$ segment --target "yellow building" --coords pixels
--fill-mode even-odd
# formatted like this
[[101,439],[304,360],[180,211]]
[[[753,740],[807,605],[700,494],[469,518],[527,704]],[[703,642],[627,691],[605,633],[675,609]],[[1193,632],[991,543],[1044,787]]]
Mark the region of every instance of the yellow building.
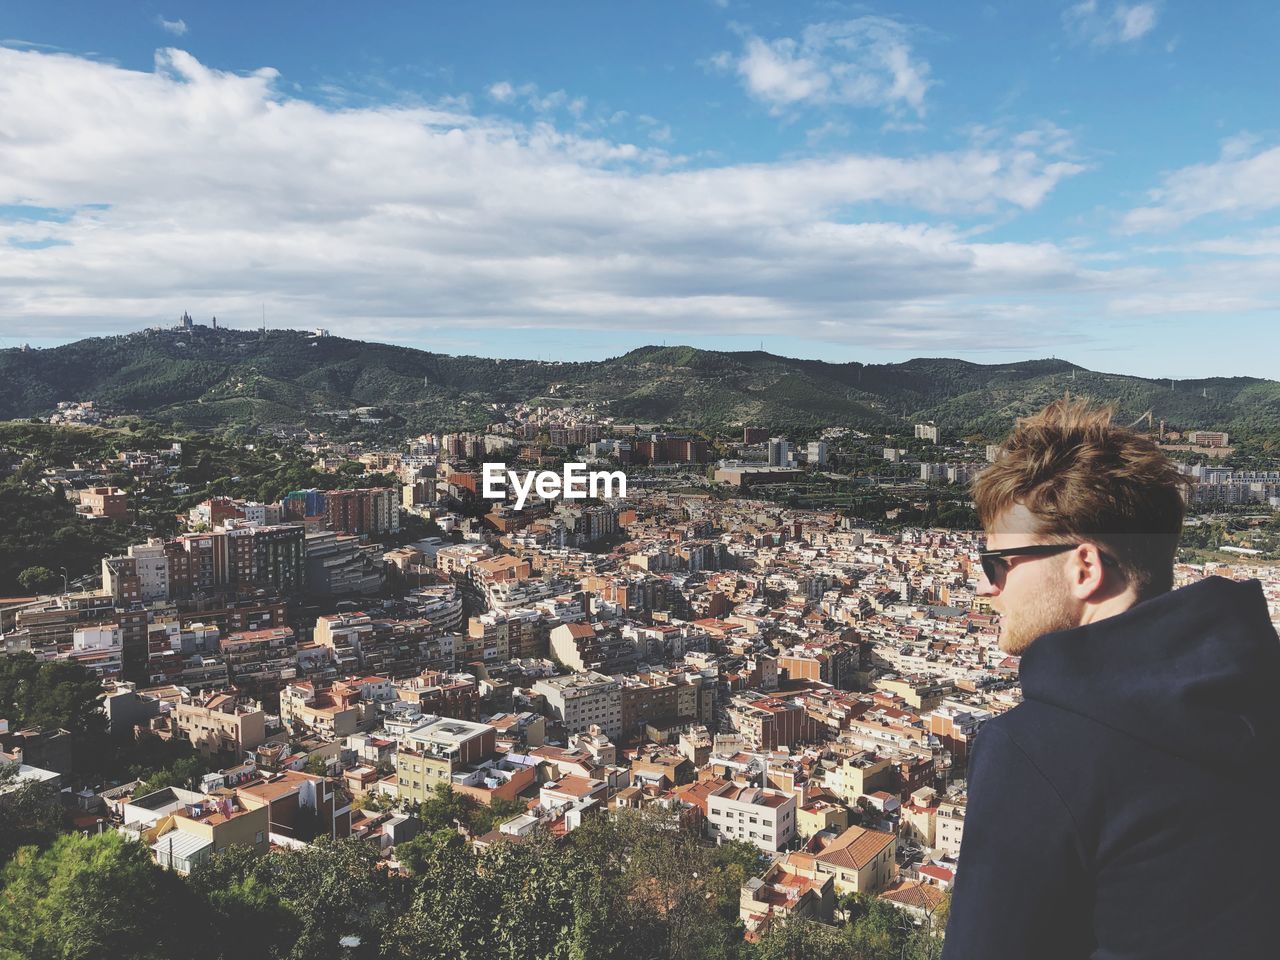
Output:
[[889,759],[881,759],[870,753],[862,753],[854,756],[845,758],[839,767],[828,775],[827,786],[849,805],[856,804],[859,797],[893,787],[894,773]]
[[251,798],[228,794],[217,796],[206,796],[196,803],[188,804],[181,813],[176,812],[162,819],[146,836],[157,861],[161,866],[186,874],[212,856],[233,845],[245,846],[261,857],[268,851],[270,826],[267,806]]
[[797,812],[797,828],[800,838],[805,839],[825,830],[843,831],[849,827],[849,811],[845,806],[822,800],[815,800],[799,808]]
[[814,876],[831,875],[834,879],[836,892],[840,894],[853,893],[877,893],[888,887],[897,875],[895,835],[854,826],[849,828],[820,851],[812,855]]
[[902,697],[906,704],[919,713],[935,709],[950,695],[954,692],[954,684],[950,681],[941,681],[916,677],[906,678],[879,678],[873,682],[874,689]]

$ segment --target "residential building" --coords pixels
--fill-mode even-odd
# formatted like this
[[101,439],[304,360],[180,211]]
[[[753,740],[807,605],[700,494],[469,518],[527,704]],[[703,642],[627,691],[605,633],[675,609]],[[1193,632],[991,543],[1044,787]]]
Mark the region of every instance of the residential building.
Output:
[[709,836],[719,843],[728,840],[739,840],[750,843],[767,853],[775,853],[783,849],[797,836],[796,796],[778,791],[730,782],[707,796],[707,828]]
[[77,515],[94,519],[111,519],[124,520],[129,518],[128,496],[125,490],[113,487],[95,487],[81,491],[79,504],[76,509]]
[[762,876],[749,879],[742,886],[740,892],[740,918],[749,936],[763,934],[773,921],[785,921],[794,918],[823,923],[832,923],[835,907],[834,878],[828,874],[818,874],[810,868],[807,875],[800,871],[811,865],[804,855],[792,853],[771,864]]
[[823,845],[820,836],[811,841],[814,876],[831,875],[834,879],[836,893],[878,893],[888,887],[897,875],[896,852],[896,837],[892,834],[853,826]]
[[267,806],[237,792],[229,794],[204,797],[175,811],[145,834],[158,865],[186,874],[216,854],[234,845],[247,847],[257,856],[265,855],[269,848],[270,820]]
[[453,775],[467,767],[479,765],[494,754],[496,749],[496,731],[491,725],[452,718],[433,717],[404,734],[396,754],[397,789],[400,800],[416,803],[428,800],[438,782],[452,785]]
[[263,743],[266,738],[266,715],[258,704],[239,700],[233,693],[213,693],[181,698],[172,708],[172,720],[178,733],[185,737],[203,756],[228,756],[235,760]]
[[938,803],[936,813],[936,849],[940,855],[958,859],[963,837],[966,805],[966,798],[962,795],[949,797]]
[[545,698],[550,716],[559,722],[568,734],[587,732],[595,724],[610,738],[616,740],[622,735],[621,709],[621,689],[618,681],[595,672],[583,672],[568,676],[542,679],[535,682],[533,690]]
[[239,684],[250,683],[269,686],[280,686],[296,677],[298,648],[293,629],[289,627],[273,627],[268,629],[229,634],[220,641],[220,647],[233,681]]

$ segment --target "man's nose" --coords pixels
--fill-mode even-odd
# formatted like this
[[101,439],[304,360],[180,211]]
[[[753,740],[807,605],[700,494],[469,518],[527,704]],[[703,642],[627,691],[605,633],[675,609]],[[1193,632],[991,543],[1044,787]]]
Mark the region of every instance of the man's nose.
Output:
[[989,581],[984,572],[980,572],[978,578],[976,595],[985,597],[995,595],[1000,591]]

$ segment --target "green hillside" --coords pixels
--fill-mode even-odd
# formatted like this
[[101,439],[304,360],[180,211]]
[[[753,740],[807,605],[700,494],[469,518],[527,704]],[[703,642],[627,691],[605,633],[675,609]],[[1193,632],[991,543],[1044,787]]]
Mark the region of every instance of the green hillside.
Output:
[[1221,429],[1258,446],[1280,443],[1280,383],[1246,377],[1170,382],[1089,371],[1058,359],[987,365],[942,358],[915,359],[901,364],[828,363],[759,353],[707,351],[686,346],[646,347],[600,362],[564,363],[448,356],[409,348],[284,330],[262,333],[197,326],[189,332],[151,330],[124,336],[88,339],[48,350],[0,350],[0,419],[46,415],[62,400],[92,400],[109,409],[194,428],[288,422],[325,423],[321,413],[363,406],[379,407],[407,429],[479,427],[490,421],[489,403],[529,402],[592,405],[600,415],[627,421],[666,423],[709,430],[732,430],[746,424],[799,432],[838,424],[879,431],[924,419],[936,420],[949,434],[1000,436],[1015,417],[1035,409],[1065,390],[1120,402],[1122,418],[1135,419],[1149,410],[1173,429]]

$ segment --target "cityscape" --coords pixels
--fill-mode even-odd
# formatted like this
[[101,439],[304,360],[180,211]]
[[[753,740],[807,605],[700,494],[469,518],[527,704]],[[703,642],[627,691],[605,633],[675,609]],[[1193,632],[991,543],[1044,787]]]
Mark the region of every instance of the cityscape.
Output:
[[[398,442],[343,439],[301,424],[264,424],[252,432],[180,435],[83,398],[3,428],[6,508],[36,518],[9,562],[12,595],[0,602],[0,741],[8,767],[0,808],[14,845],[83,835],[139,870],[184,877],[193,922],[212,929],[238,916],[254,930],[263,956],[285,955],[281,937],[334,957],[349,936],[353,955],[449,955],[446,941],[509,956],[606,955],[638,928],[664,938],[652,956],[788,955],[768,951],[824,948],[933,957],[939,952],[965,827],[968,756],[984,725],[1019,704],[1019,659],[999,649],[999,619],[979,588],[983,540],[967,497],[970,480],[1003,453],[995,438],[958,437],[942,423],[920,421],[883,435],[837,425],[786,437],[756,425],[719,433],[626,422],[576,406],[491,403],[485,430],[410,435]],[[1280,621],[1280,471],[1239,468],[1229,433],[1147,416],[1138,422],[1194,480],[1176,587],[1211,576],[1261,580],[1274,622]],[[439,898],[468,895],[466,884],[531,869],[531,856],[553,874],[567,925],[527,939],[528,916],[500,942],[449,917]],[[177,955],[200,955],[184,933],[135,915],[132,930]],[[326,893],[288,871],[356,870],[367,890]],[[626,482],[562,498],[561,468],[584,484],[588,467]],[[582,870],[594,871],[610,919],[588,928]],[[509,919],[520,914],[518,886],[486,892]],[[267,883],[287,916],[275,916],[242,887]],[[111,546],[99,557],[70,549],[79,530]],[[370,429],[355,412],[332,423],[335,435]],[[631,852],[610,869],[597,863],[600,847]],[[236,904],[203,900],[216,876]],[[186,315],[166,336],[179,340],[193,329]],[[503,471],[526,481],[486,488]],[[412,892],[429,875],[436,892]]]
[[1273,955],[1280,840],[1242,815],[1280,792],[1280,385],[1274,321],[1280,306],[1280,143],[1273,123],[1278,6],[1241,0],[1211,7],[1160,0],[882,4],[832,0],[675,0],[481,4],[17,3],[0,22],[0,960],[1263,960]]

